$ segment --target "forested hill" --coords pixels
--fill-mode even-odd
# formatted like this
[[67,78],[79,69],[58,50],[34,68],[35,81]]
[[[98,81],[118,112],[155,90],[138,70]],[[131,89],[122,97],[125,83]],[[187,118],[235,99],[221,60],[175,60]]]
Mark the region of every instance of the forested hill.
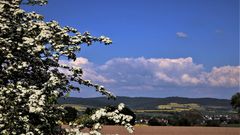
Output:
[[108,99],[104,97],[86,98],[66,97],[68,98],[60,98],[59,101],[60,104],[76,104],[87,107],[101,107],[109,105],[116,105],[120,103],[124,103],[128,106],[133,109],[144,109],[142,110],[149,109],[156,109],[158,105],[162,105],[170,103],[188,104],[193,103],[198,104],[205,107],[211,106],[212,107],[231,108],[230,100],[225,99],[207,98],[194,98],[174,97],[160,98],[140,97],[117,97],[117,99],[115,100],[108,100]]

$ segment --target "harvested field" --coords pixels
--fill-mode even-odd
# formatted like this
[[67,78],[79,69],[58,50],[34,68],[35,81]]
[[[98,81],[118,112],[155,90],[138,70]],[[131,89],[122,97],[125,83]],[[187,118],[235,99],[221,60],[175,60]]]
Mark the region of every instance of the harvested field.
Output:
[[[135,128],[135,132],[131,135],[240,135],[240,128],[219,127],[174,127],[168,126],[164,127],[156,126],[136,126]],[[105,135],[111,135],[115,134],[124,135],[130,135],[124,127],[116,126],[104,126],[103,130],[102,128],[102,133]]]

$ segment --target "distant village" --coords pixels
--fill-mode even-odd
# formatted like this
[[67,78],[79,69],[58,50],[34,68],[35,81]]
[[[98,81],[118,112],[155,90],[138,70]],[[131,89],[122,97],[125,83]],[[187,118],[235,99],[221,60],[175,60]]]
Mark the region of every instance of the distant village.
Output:
[[162,118],[157,116],[153,117],[149,117],[137,119],[135,122],[135,124],[141,124],[153,126],[217,126],[215,127],[222,126],[233,126],[235,125],[239,127],[240,121],[238,114],[226,114],[224,115],[204,115],[201,117],[196,118],[196,116],[191,116],[194,117],[195,117],[195,119],[190,117],[179,116],[175,116]]

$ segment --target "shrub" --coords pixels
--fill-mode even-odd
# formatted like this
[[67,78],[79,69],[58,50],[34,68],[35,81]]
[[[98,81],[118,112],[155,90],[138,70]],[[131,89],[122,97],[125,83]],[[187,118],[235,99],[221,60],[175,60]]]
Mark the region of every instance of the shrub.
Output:
[[78,110],[77,110],[74,108],[70,106],[65,106],[64,108],[65,112],[64,117],[63,115],[62,121],[66,123],[72,122],[77,118],[78,114]]
[[161,120],[156,118],[152,118],[148,121],[148,125],[153,126],[167,126],[167,125],[166,121]]
[[207,120],[206,122],[206,126],[213,127],[219,127],[221,123],[220,120]]
[[[82,44],[90,45],[94,42],[99,42],[108,45],[112,43],[110,39],[104,36],[96,37],[92,36],[88,31],[82,34],[77,30],[67,26],[63,27],[56,21],[52,21],[46,22],[43,16],[34,12],[27,12],[21,9],[21,4],[38,5],[42,5],[47,4],[47,0],[1,0],[0,5],[0,66],[0,134],[44,134],[48,135],[57,134],[63,134],[67,133],[72,134],[81,133],[82,126],[80,125],[72,124],[72,129],[68,130],[62,129],[59,123],[64,113],[64,109],[57,104],[57,99],[72,91],[79,91],[79,85],[83,85],[95,88],[97,92],[99,92],[109,98],[115,98],[115,96],[102,86],[91,82],[82,78],[83,73],[82,68],[65,65],[61,62],[62,58],[74,61],[76,60],[76,55],[80,50]],[[95,125],[90,134],[100,134],[99,130],[101,126],[95,118]],[[124,126],[127,125],[128,130],[132,129],[131,125],[125,121]],[[122,120],[118,117],[108,115],[115,120]],[[116,116],[128,117],[116,112]],[[104,115],[105,111],[104,109],[103,114],[96,114],[98,117]]]

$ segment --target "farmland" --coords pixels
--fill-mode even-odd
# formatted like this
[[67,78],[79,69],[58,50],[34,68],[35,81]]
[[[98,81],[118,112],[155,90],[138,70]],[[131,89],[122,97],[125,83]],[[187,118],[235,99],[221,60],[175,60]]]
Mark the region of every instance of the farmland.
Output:
[[126,104],[135,114],[136,116],[134,120],[136,124],[141,124],[153,126],[206,126],[217,127],[221,126],[222,127],[240,127],[239,118],[237,115],[236,111],[233,111],[229,100],[223,99],[205,98],[201,98],[197,99],[191,98],[171,97],[167,98],[136,98],[122,97],[118,97],[118,99],[114,101],[107,100],[103,97],[91,98],[76,98],[71,97],[64,99],[60,99],[59,103],[64,106],[70,106],[78,110],[78,117],[81,117],[85,112],[86,108],[92,109],[107,106],[111,104],[116,105],[122,102]]
[[183,111],[198,110],[202,110],[205,108],[200,107],[200,105],[192,103],[186,104],[172,103],[168,103],[170,104],[163,105],[159,105],[157,108],[160,110],[165,111],[163,110],[168,111],[179,112]]

